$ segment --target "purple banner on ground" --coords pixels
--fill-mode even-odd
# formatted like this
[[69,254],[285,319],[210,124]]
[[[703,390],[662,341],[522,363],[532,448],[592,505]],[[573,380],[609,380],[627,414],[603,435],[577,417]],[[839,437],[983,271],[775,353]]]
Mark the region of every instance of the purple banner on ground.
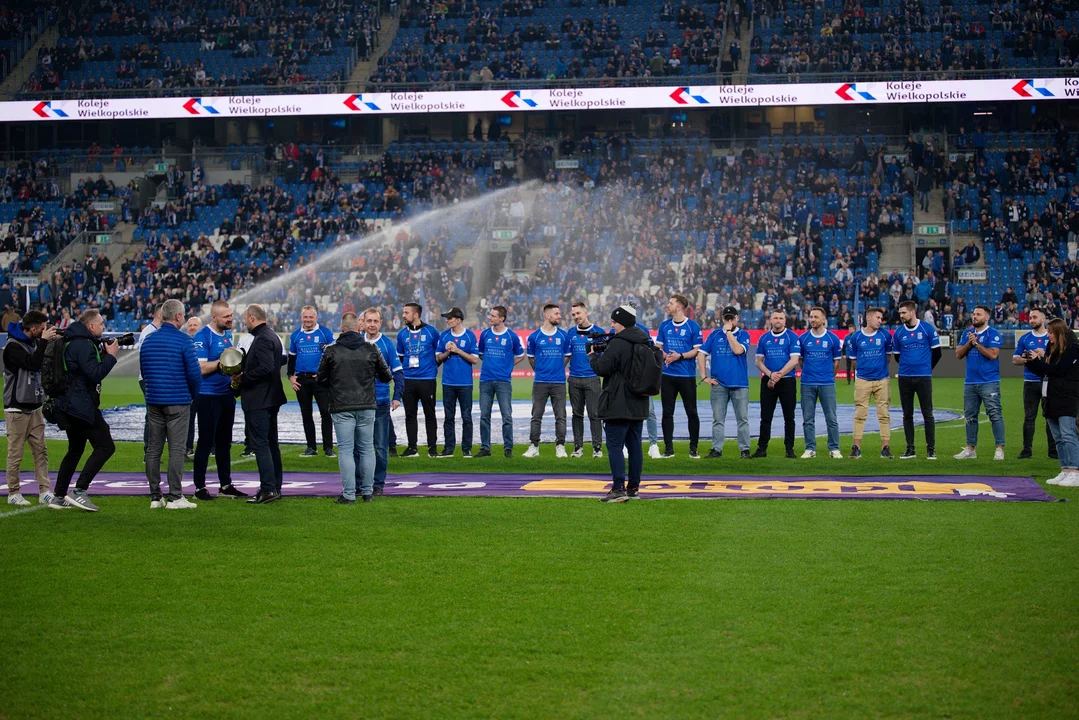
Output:
[[[642,497],[650,499],[765,498],[966,500],[1013,501],[1057,501],[1030,477],[952,476],[835,476],[821,477],[648,475],[640,487]],[[611,479],[605,475],[444,473],[388,475],[385,494],[393,496],[443,497],[456,496],[489,497],[521,497],[600,498],[611,488]],[[341,493],[340,476],[334,473],[285,472],[283,494],[287,496],[332,497]],[[148,485],[141,473],[100,473],[90,489],[91,495],[148,495]],[[253,493],[259,486],[257,472],[233,472],[234,486]],[[191,493],[194,489],[189,476],[184,481],[184,492]]]

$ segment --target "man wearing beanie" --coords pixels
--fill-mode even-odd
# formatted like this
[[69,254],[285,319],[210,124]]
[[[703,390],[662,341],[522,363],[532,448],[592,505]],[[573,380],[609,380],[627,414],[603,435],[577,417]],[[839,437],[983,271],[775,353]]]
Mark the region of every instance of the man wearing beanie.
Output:
[[[612,489],[602,501],[619,503],[638,498],[643,464],[642,437],[643,422],[648,417],[649,397],[631,392],[627,384],[627,378],[636,345],[649,346],[649,336],[636,325],[636,310],[631,306],[625,305],[615,309],[611,316],[615,333],[603,353],[596,353],[590,345],[589,360],[594,372],[603,379],[603,387],[597,404],[598,416],[603,420],[612,478]],[[628,449],[628,488],[626,476],[626,459],[623,455],[623,448]]]

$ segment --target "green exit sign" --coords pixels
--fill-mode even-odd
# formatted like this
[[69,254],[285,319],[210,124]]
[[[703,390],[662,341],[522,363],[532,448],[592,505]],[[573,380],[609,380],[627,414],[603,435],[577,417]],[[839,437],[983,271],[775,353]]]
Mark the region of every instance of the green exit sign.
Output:
[[168,163],[155,163],[154,168],[155,172],[160,173],[167,173],[169,169]]
[[111,234],[99,234],[95,236],[95,242],[99,244],[106,244],[111,242]]
[[946,232],[946,226],[940,225],[928,225],[919,225],[917,229],[917,234],[933,236],[934,235],[944,235]]
[[498,240],[511,240],[515,239],[517,232],[514,230],[494,230],[492,234],[493,239]]

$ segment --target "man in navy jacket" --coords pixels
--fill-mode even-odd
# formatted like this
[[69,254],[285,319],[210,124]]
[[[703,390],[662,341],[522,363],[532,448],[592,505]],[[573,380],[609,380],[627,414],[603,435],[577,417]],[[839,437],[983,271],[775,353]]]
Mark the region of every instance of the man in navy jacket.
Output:
[[254,450],[260,478],[260,491],[247,503],[264,504],[280,500],[283,476],[278,436],[278,411],[286,401],[281,378],[283,347],[280,339],[267,323],[267,314],[262,306],[253,303],[244,311],[243,321],[254,339],[246,356],[242,373],[238,376],[242,407]]
[[[191,405],[201,386],[202,376],[192,339],[180,329],[185,325],[185,310],[182,301],[171,299],[162,304],[162,323],[160,329],[144,339],[140,355],[141,373],[145,387],[147,440],[145,451],[146,474],[151,494],[151,508],[189,509],[197,506],[183,497],[181,488]],[[168,493],[162,498],[160,479],[160,461],[166,439],[169,446],[168,477]]]

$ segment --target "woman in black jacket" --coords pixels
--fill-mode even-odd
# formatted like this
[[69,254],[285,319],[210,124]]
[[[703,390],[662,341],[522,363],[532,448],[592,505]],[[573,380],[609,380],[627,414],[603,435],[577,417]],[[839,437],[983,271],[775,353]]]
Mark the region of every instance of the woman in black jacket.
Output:
[[1057,443],[1061,473],[1047,483],[1070,487],[1079,487],[1079,439],[1076,434],[1076,416],[1079,411],[1079,347],[1074,334],[1063,319],[1057,318],[1048,323],[1049,343],[1045,350],[1028,351],[1023,354],[1022,360],[1032,372],[1042,377],[1043,413],[1052,434]]

